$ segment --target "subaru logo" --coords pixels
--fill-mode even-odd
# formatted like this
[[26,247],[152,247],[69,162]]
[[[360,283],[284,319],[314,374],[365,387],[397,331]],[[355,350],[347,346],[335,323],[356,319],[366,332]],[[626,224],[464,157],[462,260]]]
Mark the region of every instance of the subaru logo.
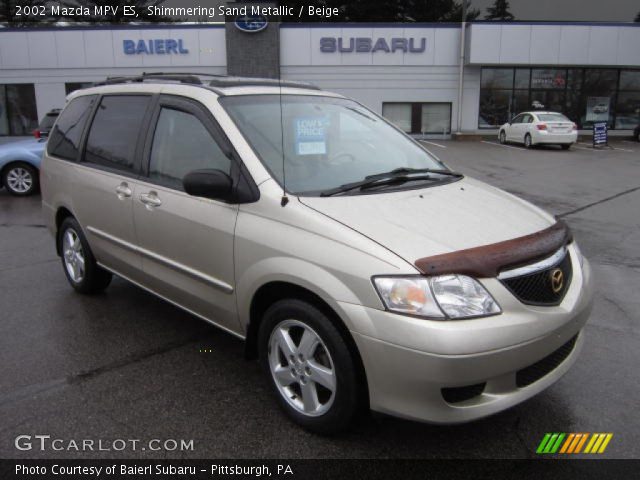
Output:
[[240,30],[246,32],[252,33],[261,31],[265,29],[268,25],[268,21],[266,17],[261,15],[244,15],[236,18],[235,22],[235,26]]

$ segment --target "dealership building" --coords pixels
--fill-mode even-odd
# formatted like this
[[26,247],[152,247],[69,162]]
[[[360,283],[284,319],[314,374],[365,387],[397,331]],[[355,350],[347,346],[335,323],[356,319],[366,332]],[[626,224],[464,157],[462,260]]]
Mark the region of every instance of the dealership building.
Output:
[[183,72],[276,77],[310,82],[322,88],[351,96],[394,122],[408,133],[443,136],[456,132],[489,133],[521,111],[538,108],[563,112],[583,130],[590,130],[594,122],[606,121],[614,132],[628,133],[640,120],[640,24],[480,22],[466,24],[463,50],[461,24],[313,24],[230,22],[226,24],[189,24],[142,26],[10,28],[0,29],[0,136],[28,135],[49,110],[63,107],[67,93],[111,76],[133,75],[145,72]]

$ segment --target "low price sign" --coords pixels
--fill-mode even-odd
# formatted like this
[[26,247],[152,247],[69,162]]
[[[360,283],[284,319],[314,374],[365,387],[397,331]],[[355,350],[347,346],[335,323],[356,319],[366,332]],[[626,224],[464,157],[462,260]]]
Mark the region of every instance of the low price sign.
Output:
[[608,131],[606,122],[598,122],[593,124],[593,147],[604,146],[608,145]]

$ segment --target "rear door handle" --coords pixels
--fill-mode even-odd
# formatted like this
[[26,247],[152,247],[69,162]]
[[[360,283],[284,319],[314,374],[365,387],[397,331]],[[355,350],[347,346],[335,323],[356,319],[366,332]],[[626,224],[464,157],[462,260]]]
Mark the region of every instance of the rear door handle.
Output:
[[122,182],[119,186],[117,186],[115,190],[117,195],[120,200],[122,200],[125,198],[131,197],[132,193],[132,190],[131,190],[126,182]]
[[150,210],[154,208],[162,205],[162,202],[155,192],[152,191],[146,194],[140,194],[139,197],[140,201]]

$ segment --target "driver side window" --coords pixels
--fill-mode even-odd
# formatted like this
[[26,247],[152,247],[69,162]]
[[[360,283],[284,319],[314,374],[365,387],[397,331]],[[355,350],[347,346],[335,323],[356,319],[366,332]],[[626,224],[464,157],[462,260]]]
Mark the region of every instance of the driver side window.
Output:
[[174,108],[162,107],[158,119],[151,150],[149,166],[149,178],[153,181],[168,187],[183,191],[182,180],[186,174],[196,169],[218,169],[230,175],[231,161],[220,148],[216,141],[198,118],[194,115]]

